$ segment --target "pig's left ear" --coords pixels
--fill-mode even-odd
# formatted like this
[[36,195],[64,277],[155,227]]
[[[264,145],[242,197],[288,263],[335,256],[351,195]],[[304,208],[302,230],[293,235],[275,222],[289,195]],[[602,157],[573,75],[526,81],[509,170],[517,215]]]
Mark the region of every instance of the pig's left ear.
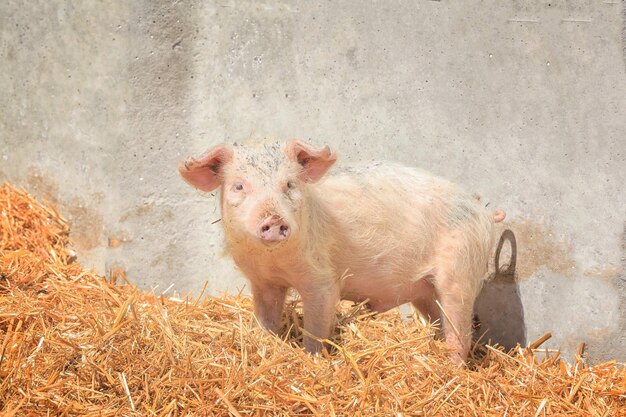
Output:
[[187,160],[180,164],[178,168],[181,175],[185,181],[194,187],[203,191],[208,192],[213,191],[221,185],[223,180],[223,171],[224,165],[230,162],[233,157],[233,151],[229,148],[223,145],[217,145],[203,154],[199,158],[189,157]]
[[303,168],[302,178],[306,181],[313,183],[318,181],[336,161],[336,156],[327,145],[319,150],[314,148],[309,145],[295,139],[286,145],[285,152],[289,159],[300,164]]

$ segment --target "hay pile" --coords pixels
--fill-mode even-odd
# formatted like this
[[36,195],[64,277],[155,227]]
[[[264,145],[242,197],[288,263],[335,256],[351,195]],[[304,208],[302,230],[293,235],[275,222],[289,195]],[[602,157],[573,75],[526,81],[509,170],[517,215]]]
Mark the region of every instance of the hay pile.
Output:
[[296,304],[287,309],[286,343],[260,330],[252,315],[250,298],[240,297],[176,300],[145,293],[126,283],[117,286],[114,281],[126,281],[120,272],[107,281],[75,263],[68,245],[68,228],[64,220],[51,208],[39,203],[25,193],[7,184],[0,188],[0,408],[3,415],[112,415],[145,416],[188,415],[206,416],[319,415],[536,416],[553,415],[626,416],[626,371],[612,362],[590,367],[579,361],[570,366],[547,353],[538,361],[530,348],[520,348],[508,355],[489,346],[481,360],[474,360],[473,369],[458,369],[447,359],[445,345],[432,339],[432,329],[417,322],[407,322],[397,311],[374,318],[358,307],[342,309],[336,342],[342,343],[330,356],[310,357],[297,346],[302,311]]

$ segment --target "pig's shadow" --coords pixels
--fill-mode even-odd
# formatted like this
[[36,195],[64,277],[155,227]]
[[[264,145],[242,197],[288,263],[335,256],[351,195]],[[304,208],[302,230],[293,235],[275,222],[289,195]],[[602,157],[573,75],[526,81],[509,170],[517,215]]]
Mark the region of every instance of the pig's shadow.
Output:
[[[517,259],[517,246],[515,236],[511,230],[507,229],[501,235],[495,254],[495,271],[485,283],[475,305],[474,312],[479,324],[475,334],[475,339],[480,338],[480,343],[498,344],[507,349],[513,348],[518,344],[526,346],[526,331],[523,306],[521,300],[519,286],[516,281],[515,271]],[[510,246],[510,260],[507,265],[500,266],[502,250],[507,241]]]

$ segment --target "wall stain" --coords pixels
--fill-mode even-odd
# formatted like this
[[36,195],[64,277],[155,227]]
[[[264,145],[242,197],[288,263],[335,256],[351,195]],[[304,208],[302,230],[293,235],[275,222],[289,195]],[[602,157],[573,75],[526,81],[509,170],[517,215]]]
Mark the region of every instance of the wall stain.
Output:
[[167,245],[166,250],[163,251],[161,255],[156,257],[151,261],[150,266],[154,267],[158,265],[166,265],[166,270],[174,270],[176,262],[176,244],[170,241]]
[[29,193],[35,194],[55,206],[60,206],[59,196],[60,194],[58,185],[47,176],[43,174],[35,168],[32,168],[28,170],[26,181]]
[[145,202],[139,205],[138,205],[133,208],[126,211],[122,215],[119,220],[121,222],[125,222],[133,218],[138,218],[142,217],[144,218],[151,214],[159,214],[154,216],[158,220],[165,221],[169,221],[174,219],[174,212],[170,209],[164,209],[156,203],[152,202]]
[[97,207],[101,205],[104,199],[104,193],[98,192],[89,194],[87,200],[80,197],[74,197],[68,200],[61,198],[58,184],[51,180],[50,177],[42,173],[34,168],[30,168],[27,174],[26,182],[29,192],[40,197],[59,210],[69,222],[70,226],[70,238],[73,243],[75,248],[79,250],[89,250],[104,244],[104,225],[103,216],[93,207]]
[[609,264],[607,265],[598,266],[584,270],[584,276],[594,278],[598,278],[606,281],[612,284],[618,276],[620,276],[622,269],[619,265],[613,264]]
[[[99,212],[89,206],[82,198],[75,197],[64,204],[66,213],[71,226],[70,236],[78,249],[84,249],[88,250],[103,245],[103,217]],[[96,207],[101,203],[97,201],[97,195],[89,199],[95,203]]]
[[125,230],[120,230],[109,234],[107,239],[109,248],[117,248],[124,244],[128,242],[133,242],[129,232]]
[[[496,225],[496,235],[500,235],[506,229],[510,229],[515,235],[517,247],[515,273],[517,281],[523,281],[528,279],[542,266],[568,277],[572,276],[576,269],[576,264],[570,255],[572,248],[572,244],[556,237],[550,226],[527,219],[522,219],[500,223]],[[502,252],[502,264],[506,264],[511,254]]]
[[120,222],[124,222],[134,217],[142,217],[146,215],[151,212],[154,208],[155,204],[151,202],[148,202],[138,205],[131,209],[126,211],[119,219]]

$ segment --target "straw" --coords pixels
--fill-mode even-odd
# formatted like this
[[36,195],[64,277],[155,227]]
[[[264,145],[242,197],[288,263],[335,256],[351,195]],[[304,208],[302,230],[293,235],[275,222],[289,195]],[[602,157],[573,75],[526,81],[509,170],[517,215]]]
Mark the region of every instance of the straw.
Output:
[[572,364],[564,363],[555,352],[538,348],[549,337],[548,333],[526,348],[518,347],[507,353],[495,346],[474,346],[478,356],[471,359],[468,367],[457,367],[450,359],[446,344],[433,338],[436,329],[422,325],[417,317],[408,320],[397,310],[373,316],[361,305],[341,304],[337,315],[338,327],[330,343],[336,347],[324,355],[312,356],[301,349],[302,306],[296,299],[286,306],[282,331],[278,338],[261,329],[253,316],[251,299],[243,295],[213,297],[191,296],[181,301],[141,290],[128,283],[123,271],[115,271],[108,280],[80,266],[70,246],[68,224],[51,206],[40,203],[27,193],[7,183],[0,188],[0,409],[2,415],[129,416],[287,416],[310,415],[339,416],[555,416],[626,416],[626,372],[622,364],[610,362],[589,366],[578,356]]

